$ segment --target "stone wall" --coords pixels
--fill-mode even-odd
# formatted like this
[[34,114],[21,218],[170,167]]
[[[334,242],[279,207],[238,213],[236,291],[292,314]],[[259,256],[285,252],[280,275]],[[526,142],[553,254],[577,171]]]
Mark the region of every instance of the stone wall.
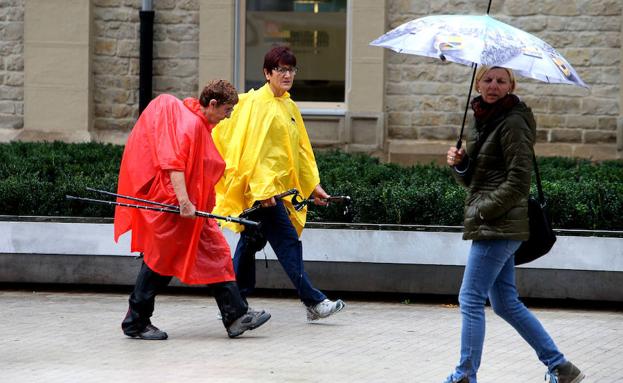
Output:
[[[138,115],[139,61],[139,12],[142,1],[132,0],[93,0],[94,46],[93,62],[94,100],[94,137],[120,143],[125,142],[125,135],[132,127]],[[153,2],[155,14],[154,29],[153,91],[155,95],[166,92],[181,98],[198,95],[198,65],[199,7],[198,0],[158,0]]]
[[[547,84],[520,77],[517,92],[534,110],[539,124],[537,153],[596,158],[621,158],[623,153],[623,93],[621,89],[623,16],[621,0],[580,0],[560,2],[555,0],[504,1],[494,0],[490,15],[541,37],[560,51],[573,65],[590,89],[558,84]],[[374,47],[385,54],[385,92],[366,92],[370,77],[360,64],[377,60],[367,56],[370,38],[361,39],[360,34],[352,36],[351,77],[356,94],[385,100],[384,110],[357,109],[354,102],[348,104],[347,114],[375,112],[388,118],[378,147],[384,150],[381,156],[395,162],[412,162],[428,155],[439,159],[448,143],[456,139],[463,116],[471,71],[469,67],[428,58],[397,54],[388,50]],[[89,48],[92,104],[87,127],[67,127],[68,131],[82,128],[85,138],[122,144],[138,115],[139,49],[139,16],[140,0],[90,0],[89,10],[91,37]],[[200,8],[212,15],[231,14],[234,0],[155,0],[153,93],[171,93],[181,98],[196,95],[199,89],[199,61],[227,67],[225,71],[204,66],[203,71],[213,73],[230,72],[229,58],[234,55],[218,56],[233,46],[234,19],[221,17],[217,32],[205,26],[216,22],[205,15],[201,40],[199,34]],[[14,139],[35,110],[24,108],[24,18],[27,0],[0,0],[0,141]],[[385,0],[386,16],[379,16],[386,24],[385,31],[411,19],[432,14],[484,14],[488,0],[442,0],[433,2],[420,0]],[[339,144],[356,150],[353,139],[360,130],[354,124]],[[361,9],[352,15],[354,26],[362,17]],[[313,117],[307,116],[312,138],[314,131]],[[351,0],[364,9],[367,3],[362,0]],[[34,133],[45,127],[32,126]]]
[[15,129],[21,129],[23,125],[24,106],[23,101],[24,66],[23,56],[24,28],[24,7],[23,0],[3,0],[0,9],[0,136],[13,133]]
[[[621,68],[622,4],[620,0],[534,1],[507,1],[495,0],[489,15],[536,35],[557,49],[574,67],[582,79],[590,86],[589,90],[569,85],[549,84],[519,77],[517,94],[532,107],[538,122],[538,141],[542,143],[602,144],[615,145],[617,140],[617,123],[621,125]],[[463,116],[472,69],[453,63],[442,63],[437,59],[388,52],[386,79],[386,110],[388,114],[388,133],[390,141],[414,140],[419,141],[456,140]],[[485,14],[488,1],[439,0],[434,2],[415,0],[388,1],[388,30],[412,19],[432,14]]]

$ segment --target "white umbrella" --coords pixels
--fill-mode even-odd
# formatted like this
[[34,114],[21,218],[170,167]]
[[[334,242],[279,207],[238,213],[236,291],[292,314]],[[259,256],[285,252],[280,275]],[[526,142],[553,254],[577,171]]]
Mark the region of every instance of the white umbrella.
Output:
[[439,58],[467,65],[473,64],[506,67],[523,76],[550,83],[560,83],[576,85],[588,88],[565,58],[551,46],[535,36],[497,20],[487,15],[436,15],[421,18],[405,23],[379,37],[369,44],[391,49],[397,52]]

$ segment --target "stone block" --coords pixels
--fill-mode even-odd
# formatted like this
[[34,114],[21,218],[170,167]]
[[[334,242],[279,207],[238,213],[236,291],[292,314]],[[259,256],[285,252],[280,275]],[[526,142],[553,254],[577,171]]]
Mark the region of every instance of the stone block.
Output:
[[87,137],[90,122],[89,107],[90,99],[88,87],[80,89],[65,87],[38,87],[32,86],[25,95],[25,108],[24,123],[25,129],[34,132],[52,132],[57,133],[61,136],[74,137]]
[[616,131],[617,127],[617,122],[618,118],[616,117],[602,117],[598,118],[598,130]]
[[582,100],[582,110],[585,114],[598,115],[619,115],[619,100],[614,99],[610,99],[600,98],[601,99],[587,97]]
[[7,100],[14,100],[19,101],[23,100],[24,95],[24,91],[23,87],[3,86],[2,85],[2,90],[0,93],[0,99]]
[[390,126],[388,133],[389,137],[393,139],[418,139],[418,130],[415,128],[407,126]]
[[596,49],[591,49],[589,63],[594,66],[612,66],[619,65],[621,61],[621,57],[620,53],[615,50],[603,48]]
[[522,101],[523,101],[531,108],[534,113],[544,113],[549,111],[548,106],[550,99],[551,98],[538,95],[538,93],[524,92],[526,95],[521,97]]
[[111,117],[117,119],[121,119],[136,118],[138,113],[137,109],[133,107],[128,105],[123,105],[118,104],[112,105],[111,112]]
[[177,3],[177,8],[181,10],[190,11],[198,11],[199,9],[199,1],[197,0],[178,0]]
[[114,56],[116,54],[117,46],[117,40],[109,39],[96,39],[94,46],[94,55]]
[[3,115],[11,115],[15,114],[15,102],[13,101],[0,101],[0,114]]
[[23,4],[19,4],[18,6],[11,7],[7,7],[7,11],[5,15],[5,20],[8,21],[23,22],[24,18],[24,11]]
[[412,111],[415,107],[415,102],[413,96],[398,95],[387,95],[386,98],[386,110],[393,112],[407,112]]
[[90,40],[90,26],[91,20],[90,13],[91,7],[90,2],[86,2],[81,0],[30,0],[25,2],[24,41],[42,43],[42,42],[53,43],[59,42],[88,45]]
[[548,107],[546,111],[556,114],[574,114],[578,113],[583,110],[581,107],[581,100],[576,98],[547,97],[543,97],[545,98],[540,98],[539,102],[543,105],[547,105]]
[[13,130],[22,129],[23,127],[23,117],[21,116],[9,115],[4,115],[0,114],[0,128],[2,129]]
[[566,114],[536,114],[537,128],[554,128],[563,127],[566,121]]
[[97,117],[108,117],[112,115],[112,104],[104,102],[103,102],[99,100],[98,101],[94,101],[94,116],[96,117],[95,121],[97,121]]
[[451,140],[457,138],[456,128],[451,126],[434,126],[430,127],[418,127],[418,138],[428,140]]
[[93,15],[94,20],[100,20],[106,22],[111,22],[115,21],[120,22],[139,22],[139,15],[137,11],[133,9],[127,8],[100,8],[94,10]]
[[531,16],[537,14],[540,10],[540,1],[536,4],[532,2],[524,1],[513,1],[509,2],[505,2],[504,5],[505,14],[512,16]]
[[573,157],[573,145],[562,143],[539,143],[535,145],[535,152],[536,156],[544,156],[549,157],[554,156]]
[[350,143],[356,144],[375,145],[379,142],[382,137],[382,132],[378,130],[380,128],[377,116],[376,117],[356,116],[350,116],[350,132],[351,134]]
[[32,43],[26,46],[24,57],[24,61],[27,66],[26,70],[28,79],[28,85],[47,86],[69,86],[81,88],[88,85],[90,74],[88,70],[89,57],[88,52],[88,47],[80,44],[62,44]]
[[387,66],[385,81],[390,82],[398,82],[402,80],[402,73],[399,67],[395,65],[387,65],[386,68]]
[[541,2],[541,12],[546,15],[569,16],[579,16],[580,14],[575,2],[567,2],[549,1]]
[[23,71],[24,67],[24,63],[23,56],[21,55],[11,55],[4,58],[5,69],[8,71]]
[[341,142],[341,132],[343,131],[344,121],[343,117],[306,116],[303,116],[304,118],[307,131],[312,144],[317,143],[337,143]]
[[537,127],[536,136],[536,142],[549,142],[550,140],[550,132],[548,129],[538,128]]
[[156,76],[171,76],[192,77],[196,77],[198,73],[198,63],[196,60],[182,59],[178,60],[174,59],[156,59],[153,63],[153,74]]
[[8,72],[5,77],[4,84],[10,86],[20,87],[24,85],[24,76],[23,72]]
[[587,144],[604,143],[616,143],[616,139],[617,139],[615,131],[602,131],[588,130],[584,132],[584,137],[583,142]]
[[93,4],[96,8],[99,7],[120,7],[121,5],[121,0],[92,0]]
[[591,116],[572,116],[574,115],[565,117],[565,127],[571,129],[594,129],[597,125],[597,117]]
[[[155,11],[171,10],[175,8],[176,6],[177,0],[156,0],[158,1],[154,1],[153,7]],[[166,12],[158,12],[161,13],[168,13]]]
[[591,62],[591,58],[597,53],[592,49],[565,49],[564,53],[564,57],[574,66],[588,66]]
[[179,99],[193,95],[196,95],[198,86],[196,78],[166,76],[154,76],[153,81],[153,86],[154,92],[172,93],[178,95]]
[[199,21],[199,16],[198,12],[155,12],[155,23],[162,24],[189,24],[198,25]]
[[22,41],[24,32],[23,27],[23,23],[15,22],[10,23],[0,23],[0,41],[6,42],[9,41]]
[[390,127],[395,126],[393,125],[406,126],[411,126],[412,117],[412,113],[408,112],[389,112],[388,115],[388,123]]
[[18,55],[23,53],[23,45],[20,41],[16,42],[12,41],[13,42],[5,42],[0,40],[0,56]]
[[564,129],[550,129],[550,137],[549,141],[553,143],[566,142],[573,142],[580,143],[582,140],[582,130]]
[[618,94],[619,90],[619,86],[617,85],[611,84],[613,85],[601,85],[597,87],[593,87],[591,90],[591,95],[597,98],[609,98],[613,96],[614,95]]
[[583,6],[581,10],[583,14],[605,16],[603,15],[619,16],[621,15],[622,7],[622,3],[618,0],[595,0],[593,1],[587,1],[582,3]]
[[135,40],[122,40],[117,42],[117,57],[125,57],[140,58],[140,42]]
[[139,36],[139,23],[123,23],[114,21],[110,22],[94,21],[93,25],[95,30],[94,35],[99,38],[108,38],[118,40],[138,40]]
[[198,41],[199,32],[199,28],[197,28],[197,25],[183,24],[185,25],[167,25],[166,28],[165,33],[168,39],[175,41],[189,41],[194,42]]
[[154,58],[194,58],[198,57],[198,47],[196,42],[180,42],[165,41],[154,44]]
[[409,84],[404,82],[399,82],[401,83],[387,83],[386,86],[386,94],[389,95],[408,95],[411,93]]
[[412,115],[412,126],[434,127],[442,125],[446,119],[445,114],[441,112],[429,112],[415,111]]
[[116,57],[117,56],[96,56],[92,61],[92,70],[94,74],[107,74],[124,75],[128,73],[129,67],[129,60]]

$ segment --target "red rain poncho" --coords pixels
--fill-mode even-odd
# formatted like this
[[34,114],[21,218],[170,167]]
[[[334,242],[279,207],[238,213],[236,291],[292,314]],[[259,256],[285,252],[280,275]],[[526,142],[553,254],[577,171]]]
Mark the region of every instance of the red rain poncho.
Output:
[[[152,101],[140,116],[129,137],[123,155],[119,176],[118,193],[168,204],[179,205],[168,172],[175,170],[184,172],[189,199],[198,210],[210,212],[215,204],[214,186],[223,174],[225,163],[216,149],[211,136],[212,125],[202,113],[197,99],[187,98],[183,102],[170,95],[161,95]],[[215,221],[203,218],[189,219],[173,214],[118,206],[115,211],[114,230],[115,241],[126,232],[132,229],[131,251],[143,253],[145,263],[154,271],[162,275],[173,276],[188,284],[209,284],[235,280],[229,246]],[[119,199],[119,202],[127,203],[132,201]]]

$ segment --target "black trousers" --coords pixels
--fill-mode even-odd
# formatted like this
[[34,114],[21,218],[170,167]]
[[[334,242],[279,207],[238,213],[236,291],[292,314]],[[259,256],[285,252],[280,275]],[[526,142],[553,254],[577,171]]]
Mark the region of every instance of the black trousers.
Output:
[[[137,335],[145,329],[151,323],[150,319],[154,310],[155,298],[158,293],[170,283],[172,277],[160,275],[152,270],[143,262],[137,277],[136,283],[133,291],[129,299],[129,309],[122,323],[122,329],[125,334],[131,336]],[[241,298],[239,290],[235,281],[212,284],[208,285],[216,301],[221,313],[223,323],[225,327],[229,327],[233,322],[247,312],[248,306],[245,301]]]

